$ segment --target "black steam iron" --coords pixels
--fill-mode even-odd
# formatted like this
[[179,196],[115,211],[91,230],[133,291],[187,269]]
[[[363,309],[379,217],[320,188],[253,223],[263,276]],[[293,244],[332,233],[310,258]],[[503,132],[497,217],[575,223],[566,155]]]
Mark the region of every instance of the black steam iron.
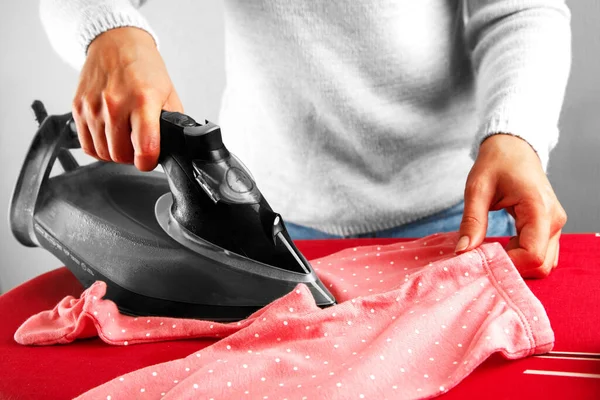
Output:
[[[262,307],[292,291],[298,283],[307,284],[318,306],[324,307],[335,304],[335,299],[323,285],[289,236],[281,216],[272,210],[247,169],[223,144],[220,127],[210,122],[198,123],[187,115],[163,111],[160,118],[161,150],[159,161],[164,171],[140,172],[133,166],[102,161],[80,167],[69,150],[80,147],[71,114],[48,116],[41,102],[35,102],[33,107],[40,126],[34,138],[17,182],[10,207],[10,223],[14,236],[25,246],[42,246],[62,261],[86,288],[99,279],[107,284],[106,298],[114,301],[123,313],[142,316],[165,316],[227,321],[243,319]],[[57,157],[65,173],[50,177],[53,164]]]

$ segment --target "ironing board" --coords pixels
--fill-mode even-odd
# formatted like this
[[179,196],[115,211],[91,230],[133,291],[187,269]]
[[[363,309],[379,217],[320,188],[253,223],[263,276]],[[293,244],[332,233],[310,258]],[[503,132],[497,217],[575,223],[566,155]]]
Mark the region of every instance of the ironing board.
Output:
[[[545,306],[556,336],[555,352],[563,353],[508,362],[497,355],[489,359],[459,385],[442,398],[449,399],[482,398],[490,399],[545,398],[599,399],[600,392],[600,234],[566,234],[561,239],[559,268],[547,279],[526,281],[529,287]],[[66,268],[60,268],[30,280],[0,297],[0,399],[69,399],[122,374],[147,366],[183,357],[211,344],[213,340],[195,340],[167,342],[123,347],[109,346],[98,339],[82,340],[65,346],[27,347],[16,344],[12,337],[19,325],[30,316],[40,311],[52,308],[59,300],[68,295],[79,296],[83,288]],[[357,239],[353,240],[333,240],[299,241],[297,246],[309,260],[349,247],[397,242],[401,239]],[[503,244],[507,239],[497,239]]]

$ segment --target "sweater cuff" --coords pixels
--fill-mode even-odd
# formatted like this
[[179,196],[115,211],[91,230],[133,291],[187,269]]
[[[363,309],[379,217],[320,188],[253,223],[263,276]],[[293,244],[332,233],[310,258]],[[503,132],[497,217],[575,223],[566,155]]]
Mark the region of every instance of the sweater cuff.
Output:
[[114,8],[106,5],[98,5],[84,9],[79,22],[78,37],[78,45],[80,50],[80,54],[87,55],[88,47],[95,38],[108,30],[123,27],[133,27],[141,29],[149,33],[152,37],[157,47],[159,46],[158,38],[149,25],[145,18],[133,7],[129,8],[115,10]]
[[544,172],[546,172],[549,160],[550,151],[555,147],[558,141],[559,131],[556,126],[541,125],[529,120],[521,120],[498,116],[493,116],[484,123],[481,127],[471,150],[471,157],[475,160],[477,157],[481,143],[490,136],[497,134],[507,134],[518,137],[526,141],[534,150],[537,154],[541,162]]

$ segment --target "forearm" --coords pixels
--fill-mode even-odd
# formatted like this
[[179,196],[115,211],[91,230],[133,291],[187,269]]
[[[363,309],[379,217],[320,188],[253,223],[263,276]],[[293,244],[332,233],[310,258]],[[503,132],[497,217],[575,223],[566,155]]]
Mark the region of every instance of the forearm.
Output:
[[100,34],[111,29],[127,26],[143,29],[151,34],[157,43],[156,37],[145,19],[137,9],[145,0],[40,0],[40,18],[51,44],[64,61],[79,70],[84,62],[89,44]]
[[480,143],[487,137],[496,133],[507,133],[522,137],[536,150],[545,170],[547,165],[549,153],[558,141],[558,121],[570,69],[571,55],[570,13],[563,0],[530,0],[512,1],[490,0],[471,0],[466,2],[468,18],[466,26],[466,38],[471,51],[476,83],[478,113],[480,124],[476,142],[473,147],[473,157],[477,155]]

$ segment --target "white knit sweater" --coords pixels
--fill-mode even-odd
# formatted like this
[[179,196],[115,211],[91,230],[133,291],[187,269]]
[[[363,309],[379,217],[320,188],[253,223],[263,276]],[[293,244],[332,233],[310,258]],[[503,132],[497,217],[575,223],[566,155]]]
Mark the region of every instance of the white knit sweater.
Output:
[[[434,213],[461,201],[465,180],[482,139],[499,131],[520,136],[531,144],[546,167],[550,151],[558,141],[558,120],[570,67],[570,13],[562,0],[272,0],[225,0],[226,71],[227,79],[220,119],[226,144],[250,168],[267,200],[286,220],[335,234],[349,235],[394,227]],[[41,17],[52,44],[63,58],[76,67],[82,66],[88,44],[100,33],[118,26],[136,26],[154,34],[137,8],[140,1],[118,0],[41,0]],[[201,34],[201,25],[190,30],[190,34]]]

